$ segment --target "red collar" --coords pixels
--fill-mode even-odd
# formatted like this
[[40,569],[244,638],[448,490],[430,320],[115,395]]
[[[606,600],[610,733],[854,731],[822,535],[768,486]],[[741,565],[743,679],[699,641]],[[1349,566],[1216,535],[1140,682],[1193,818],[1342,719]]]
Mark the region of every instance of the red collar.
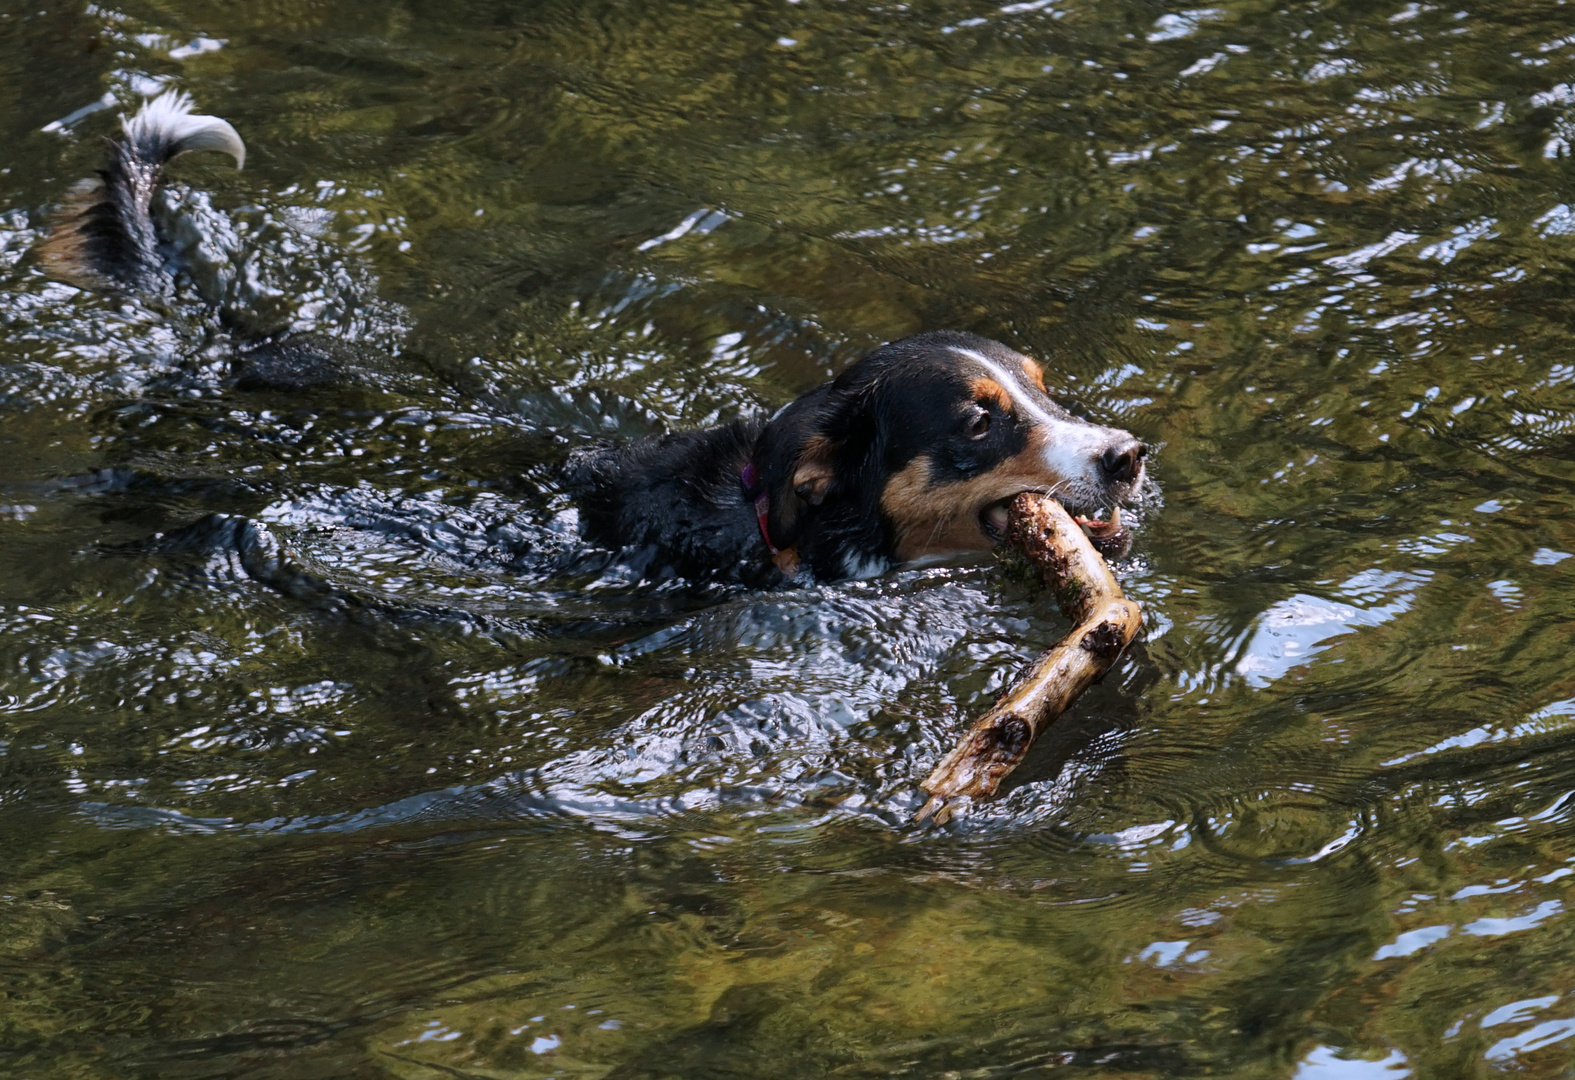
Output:
[[774,556],[779,554],[780,550],[773,542],[769,533],[768,523],[769,511],[769,495],[764,483],[760,478],[753,461],[745,465],[740,475],[740,482],[745,498],[753,502],[760,534],[770,553]]

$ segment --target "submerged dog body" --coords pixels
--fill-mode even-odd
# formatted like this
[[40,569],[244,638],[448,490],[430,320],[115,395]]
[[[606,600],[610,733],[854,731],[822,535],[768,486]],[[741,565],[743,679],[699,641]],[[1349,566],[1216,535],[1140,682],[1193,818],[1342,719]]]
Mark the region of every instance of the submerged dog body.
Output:
[[1077,420],[1048,398],[1039,364],[999,343],[971,334],[944,331],[922,334],[883,346],[769,418],[580,451],[569,462],[567,476],[581,510],[581,529],[587,540],[614,550],[641,569],[667,567],[690,578],[729,577],[750,584],[770,584],[805,568],[820,580],[870,576],[898,564],[951,559],[992,550],[1005,522],[1005,502],[1022,491],[1050,492],[1076,515],[1107,554],[1124,553],[1130,543],[1117,508],[1137,495],[1144,481],[1146,448],[1129,433]]
[[[1025,490],[1052,494],[1076,515],[1106,554],[1124,553],[1130,541],[1117,507],[1137,495],[1144,481],[1144,446],[1128,433],[1078,420],[1050,400],[1039,364],[1003,345],[975,335],[945,331],[922,334],[883,346],[776,413],[698,431],[585,448],[572,454],[563,473],[579,507],[582,536],[648,575],[773,585],[807,572],[821,580],[870,576],[895,565],[963,557],[992,549],[1006,521],[1005,502]],[[149,208],[163,165],[186,150],[219,149],[243,163],[245,148],[232,126],[218,118],[193,114],[187,96],[165,93],[128,120],[99,176],[74,188],[38,251],[50,273],[79,285],[138,293],[168,292],[171,280],[159,248]]]

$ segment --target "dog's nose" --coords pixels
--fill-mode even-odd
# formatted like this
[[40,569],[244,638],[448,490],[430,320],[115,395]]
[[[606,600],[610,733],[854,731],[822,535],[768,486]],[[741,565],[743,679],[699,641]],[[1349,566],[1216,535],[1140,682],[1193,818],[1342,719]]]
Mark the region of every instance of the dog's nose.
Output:
[[1124,442],[1115,444],[1105,450],[1100,460],[1105,477],[1112,482],[1127,482],[1136,478],[1142,466],[1142,461],[1147,451],[1147,446],[1133,438]]

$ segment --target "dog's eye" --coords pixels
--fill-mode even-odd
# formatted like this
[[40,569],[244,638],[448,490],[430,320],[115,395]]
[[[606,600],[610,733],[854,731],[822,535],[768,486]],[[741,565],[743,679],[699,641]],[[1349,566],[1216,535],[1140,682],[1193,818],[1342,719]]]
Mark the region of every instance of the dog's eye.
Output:
[[991,421],[990,412],[982,409],[969,419],[965,429],[968,436],[973,439],[980,439],[987,435],[990,429]]

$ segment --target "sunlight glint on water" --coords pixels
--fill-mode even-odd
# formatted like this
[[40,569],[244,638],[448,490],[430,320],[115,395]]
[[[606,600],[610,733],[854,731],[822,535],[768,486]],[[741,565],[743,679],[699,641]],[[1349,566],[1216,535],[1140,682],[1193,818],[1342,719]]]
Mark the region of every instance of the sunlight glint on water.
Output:
[[[1568,886],[1575,878],[1575,695],[1569,613],[1575,603],[1575,301],[1575,36],[1565,4],[1172,7],[1073,0],[1005,4],[209,3],[43,3],[1,14],[0,359],[0,1073],[38,1080],[159,1077],[1273,1076],[1311,1079],[1562,1074],[1575,1060]],[[1127,427],[1158,448],[1124,585],[1148,614],[1146,640],[1038,746],[1004,798],[939,831],[912,827],[917,781],[1024,664],[1065,632],[1052,604],[1004,564],[938,568],[767,595],[643,582],[573,558],[573,517],[550,467],[579,442],[698,425],[787,402],[883,340],[937,326],[988,333],[1044,360],[1056,395],[1088,418]],[[175,85],[246,136],[247,170],[183,158],[160,211],[186,276],[166,304],[112,300],[46,281],[29,251],[68,184],[94,170],[119,108]],[[286,331],[318,342],[333,377],[294,388],[246,378],[236,350]]]

